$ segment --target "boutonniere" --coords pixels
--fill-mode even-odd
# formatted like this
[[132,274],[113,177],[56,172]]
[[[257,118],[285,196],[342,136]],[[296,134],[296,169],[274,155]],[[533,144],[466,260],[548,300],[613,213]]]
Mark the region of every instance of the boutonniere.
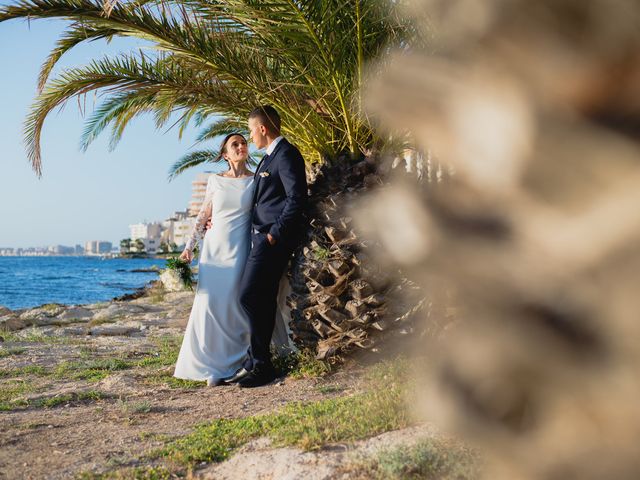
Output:
[[270,173],[266,171],[264,172],[259,173],[260,177],[264,178],[270,176]]

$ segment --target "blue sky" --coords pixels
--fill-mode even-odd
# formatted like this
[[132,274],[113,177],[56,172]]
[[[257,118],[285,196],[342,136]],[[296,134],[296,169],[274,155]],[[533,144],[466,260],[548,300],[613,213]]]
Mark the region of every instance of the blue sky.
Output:
[[[192,147],[197,132],[195,128],[186,131],[182,139],[178,139],[177,129],[156,131],[152,117],[139,117],[132,122],[114,152],[108,149],[108,130],[83,153],[78,147],[84,121],[76,101],[69,102],[62,112],[53,112],[45,124],[42,140],[43,176],[38,180],[28,163],[23,143],[23,122],[36,93],[37,74],[41,65],[64,26],[64,22],[44,20],[28,22],[17,20],[0,24],[0,143],[0,247],[46,246],[55,244],[72,245],[90,240],[105,240],[116,242],[129,235],[128,224],[163,219],[176,210],[185,209],[190,197],[192,180],[197,172],[212,169],[203,167],[186,173],[169,183],[167,177],[168,167]],[[141,45],[132,40],[120,39],[108,44],[102,41],[81,45],[66,55],[54,75],[62,68],[85,64],[96,55],[117,53]],[[87,96],[87,115],[93,109],[94,96]]]

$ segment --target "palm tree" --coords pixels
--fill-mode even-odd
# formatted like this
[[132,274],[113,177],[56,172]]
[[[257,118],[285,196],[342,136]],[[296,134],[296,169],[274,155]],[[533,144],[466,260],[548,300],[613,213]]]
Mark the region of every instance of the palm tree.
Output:
[[[178,112],[179,135],[190,123],[203,128],[198,140],[206,140],[231,130],[243,129],[246,116],[255,105],[268,103],[276,107],[283,117],[284,133],[298,145],[308,161],[320,161],[347,152],[353,157],[382,142],[361,110],[358,95],[366,62],[377,57],[390,46],[403,44],[414,30],[395,16],[396,3],[392,0],[167,0],[110,1],[96,0],[21,0],[0,8],[0,22],[16,18],[33,19],[60,18],[71,22],[42,66],[39,81],[40,92],[25,123],[25,132],[29,158],[35,171],[41,176],[40,137],[44,122],[51,111],[71,99],[98,90],[105,98],[88,119],[81,144],[85,149],[106,127],[111,126],[111,145],[117,144],[130,120],[141,113],[153,112],[158,129],[166,124]],[[49,79],[52,69],[66,52],[85,42],[114,37],[134,37],[148,42],[148,51],[131,52],[114,57],[95,58],[89,64],[63,71],[57,78]],[[187,168],[212,159],[217,152],[207,150],[188,154],[172,167],[171,174],[175,175]]]
[[120,250],[121,254],[128,254],[131,252],[132,242],[130,238],[125,238],[120,241]]
[[136,253],[146,253],[146,247],[144,241],[139,238],[132,242],[132,246]]

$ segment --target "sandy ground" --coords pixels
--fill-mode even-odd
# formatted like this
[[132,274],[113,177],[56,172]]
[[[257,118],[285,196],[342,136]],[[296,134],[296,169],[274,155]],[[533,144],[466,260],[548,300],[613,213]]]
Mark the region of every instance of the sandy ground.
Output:
[[[0,375],[0,388],[8,389],[24,381],[30,385],[30,391],[9,400],[29,403],[0,413],[0,479],[64,479],[76,477],[83,472],[100,472],[144,464],[144,455],[162,446],[169,439],[189,433],[198,424],[221,418],[235,418],[273,411],[290,402],[311,401],[350,394],[358,390],[363,368],[353,365],[324,378],[306,379],[283,378],[273,384],[257,389],[241,389],[236,386],[189,388],[173,385],[168,381],[148,381],[159,373],[170,380],[171,366],[148,368],[137,367],[113,372],[100,381],[74,380],[71,372],[55,377],[24,372],[24,367],[40,366],[50,371],[65,362],[78,362],[99,359],[137,359],[154,355],[158,338],[180,338],[191,304],[192,292],[182,292],[155,297],[149,296],[124,302],[110,302],[76,308],[54,306],[22,312],[0,312],[0,318],[19,326],[21,321],[32,326],[0,336]],[[338,478],[334,467],[344,460],[345,448],[339,451],[329,449],[310,454],[291,449],[272,449],[262,439],[244,447],[236,456],[220,465],[207,466],[196,474],[204,478],[299,478],[305,472],[316,472],[310,478]],[[68,394],[77,395],[52,407],[38,406],[43,400],[64,398]],[[83,400],[76,397],[87,391],[98,391],[104,398]],[[284,476],[283,465],[290,465],[296,476]]]

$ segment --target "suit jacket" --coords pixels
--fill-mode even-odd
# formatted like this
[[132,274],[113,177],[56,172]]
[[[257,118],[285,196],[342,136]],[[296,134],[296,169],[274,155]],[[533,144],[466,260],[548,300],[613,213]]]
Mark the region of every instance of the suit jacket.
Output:
[[253,202],[252,227],[262,233],[269,233],[277,242],[290,240],[294,241],[304,227],[304,214],[307,198],[307,187],[304,160],[298,149],[283,138],[276,146],[273,152],[265,159],[261,163],[256,170],[256,178]]

